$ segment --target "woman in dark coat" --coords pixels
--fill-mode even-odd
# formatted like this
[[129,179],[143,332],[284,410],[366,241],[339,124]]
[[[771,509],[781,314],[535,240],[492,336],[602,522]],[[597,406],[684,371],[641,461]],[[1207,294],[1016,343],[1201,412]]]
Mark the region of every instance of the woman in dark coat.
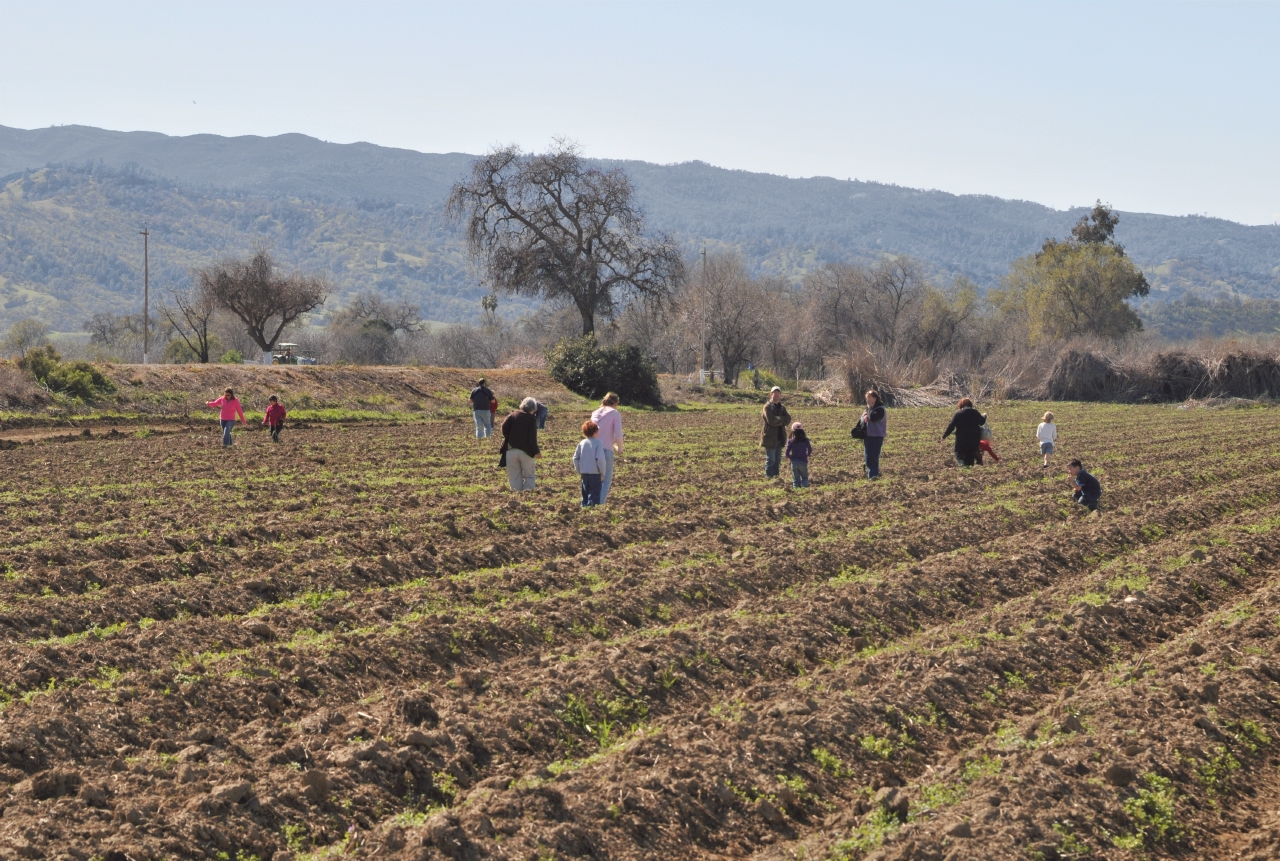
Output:
[[943,441],[954,432],[955,436],[954,448],[956,461],[965,466],[973,466],[977,461],[982,427],[986,422],[985,416],[974,408],[972,401],[968,398],[964,398],[959,401],[957,410],[942,436]]

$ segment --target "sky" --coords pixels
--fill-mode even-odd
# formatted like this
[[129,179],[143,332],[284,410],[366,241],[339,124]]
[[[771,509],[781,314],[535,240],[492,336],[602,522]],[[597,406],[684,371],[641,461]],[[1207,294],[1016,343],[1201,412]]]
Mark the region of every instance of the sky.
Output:
[[509,142],[537,151],[558,135],[576,140],[587,156],[667,163],[701,160],[721,167],[801,177],[819,175],[1036,201],[1061,209],[1102,200],[1124,211],[1209,215],[1255,225],[1280,222],[1280,2],[1070,2],[945,3],[383,2],[54,3],[0,1],[6,39],[0,55],[0,125],[28,128],[73,124],[174,134],[270,135],[298,132],[334,142],[362,141],[429,152],[478,152]]

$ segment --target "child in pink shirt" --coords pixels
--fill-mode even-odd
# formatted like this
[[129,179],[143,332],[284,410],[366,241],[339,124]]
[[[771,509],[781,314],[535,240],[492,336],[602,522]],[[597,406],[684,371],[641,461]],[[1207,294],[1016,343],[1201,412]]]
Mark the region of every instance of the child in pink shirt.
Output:
[[241,404],[236,398],[232,389],[228,387],[224,391],[224,395],[216,400],[207,403],[207,407],[220,409],[220,421],[223,432],[223,446],[228,447],[232,446],[231,430],[238,415],[241,425],[247,425]]
[[273,395],[269,397],[269,405],[265,414],[263,424],[269,425],[272,441],[278,443],[286,414],[286,410],[279,402],[277,396]]

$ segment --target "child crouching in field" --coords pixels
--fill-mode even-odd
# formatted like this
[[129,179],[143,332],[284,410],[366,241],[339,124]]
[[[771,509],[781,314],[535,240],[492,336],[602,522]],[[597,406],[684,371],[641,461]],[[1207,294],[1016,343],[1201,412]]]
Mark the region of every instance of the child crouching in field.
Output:
[[1102,491],[1099,480],[1084,470],[1081,460],[1076,459],[1071,461],[1068,466],[1068,472],[1071,476],[1070,483],[1073,493],[1072,497],[1074,502],[1083,506],[1093,513],[1097,511]]
[[1043,457],[1043,468],[1049,468],[1049,456],[1054,453],[1057,434],[1057,428],[1054,422],[1054,415],[1051,411],[1045,413],[1042,418],[1042,422],[1037,426],[1036,437],[1039,443],[1041,453]]
[[809,488],[808,462],[813,450],[812,446],[801,423],[796,421],[792,426],[790,435],[785,450],[785,455],[791,463],[794,488]]
[[572,458],[574,471],[581,476],[581,507],[600,505],[602,478],[608,466],[604,447],[596,437],[599,429],[595,422],[588,420],[582,426],[583,439],[576,448]]
[[263,424],[269,426],[272,441],[278,443],[280,439],[280,435],[286,415],[286,410],[279,402],[277,396],[271,395],[269,399],[269,405],[266,411]]

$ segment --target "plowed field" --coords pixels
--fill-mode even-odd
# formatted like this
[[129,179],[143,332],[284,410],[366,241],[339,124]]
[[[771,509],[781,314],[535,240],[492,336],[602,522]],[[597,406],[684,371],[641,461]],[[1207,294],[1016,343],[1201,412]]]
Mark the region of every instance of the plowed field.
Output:
[[[496,468],[496,444],[472,440],[470,420],[287,429],[282,445],[246,432],[225,452],[211,428],[45,440],[0,452],[0,702],[0,857],[67,859],[511,858],[1013,859],[1181,857],[1271,859],[1280,856],[1280,655],[1280,519],[1276,411],[1055,405],[1062,436],[1054,470],[1041,470],[1032,435],[1041,407],[1017,404],[992,411],[1001,465],[959,470],[938,438],[948,412],[891,410],[882,482],[860,478],[847,409],[796,409],[817,447],[808,491],[764,479],[755,407],[625,415],[629,441],[608,507],[580,511],[568,461],[581,419],[564,408],[545,434],[538,490],[515,499]],[[1062,465],[1081,456],[1104,484],[1104,511],[1091,517],[1071,505]]]

